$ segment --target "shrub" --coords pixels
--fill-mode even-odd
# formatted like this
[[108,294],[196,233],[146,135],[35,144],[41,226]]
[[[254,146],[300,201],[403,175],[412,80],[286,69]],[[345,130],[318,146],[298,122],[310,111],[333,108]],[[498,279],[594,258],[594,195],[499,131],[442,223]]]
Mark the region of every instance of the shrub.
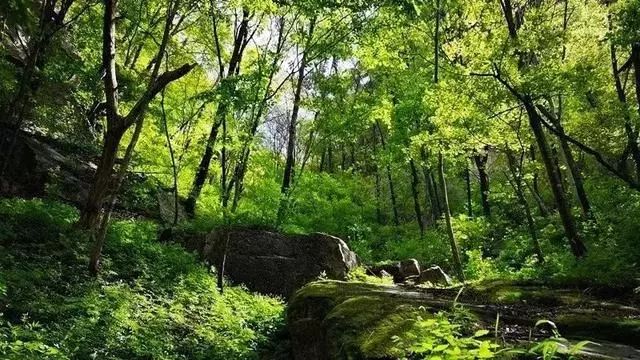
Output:
[[[41,201],[1,200],[0,207],[1,224],[0,243],[9,244],[0,260],[0,289],[6,288],[6,309],[0,319],[0,358],[17,359],[60,359],[73,358],[136,359],[254,359],[283,324],[283,305],[280,300],[250,293],[242,288],[229,286],[223,294],[217,291],[215,277],[190,254],[177,246],[160,244],[156,240],[157,225],[146,221],[118,221],[111,226],[104,251],[103,266],[100,278],[91,278],[86,269],[89,240],[86,235],[73,229],[72,224],[77,218],[77,211],[69,206]],[[44,233],[36,237],[34,227]],[[4,302],[0,296],[0,309]]]

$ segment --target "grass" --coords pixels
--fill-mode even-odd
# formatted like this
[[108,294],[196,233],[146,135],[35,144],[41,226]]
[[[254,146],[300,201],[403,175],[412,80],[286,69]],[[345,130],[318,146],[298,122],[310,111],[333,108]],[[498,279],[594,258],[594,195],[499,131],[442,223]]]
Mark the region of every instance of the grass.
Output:
[[0,200],[0,350],[0,359],[253,359],[259,357],[262,350],[272,346],[271,340],[282,328],[284,307],[281,300],[253,294],[240,287],[229,287],[220,295],[210,270],[178,246],[161,244],[156,241],[156,224],[143,221],[117,221],[109,231],[101,275],[97,278],[89,277],[87,269],[89,240],[85,234],[72,228],[78,216],[76,209],[59,203],[36,200]]

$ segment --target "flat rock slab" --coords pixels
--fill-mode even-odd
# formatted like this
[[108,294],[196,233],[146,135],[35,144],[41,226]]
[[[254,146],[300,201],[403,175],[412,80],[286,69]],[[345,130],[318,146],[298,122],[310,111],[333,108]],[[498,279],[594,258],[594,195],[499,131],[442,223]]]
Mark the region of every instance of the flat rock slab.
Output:
[[[500,313],[499,337],[510,343],[520,343],[528,341],[536,322],[542,319],[554,321],[562,336],[573,339],[589,339],[606,345],[585,347],[584,354],[592,358],[617,358],[621,353],[628,354],[623,357],[631,359],[638,353],[634,346],[640,345],[640,312],[634,299],[613,299],[595,298],[578,289],[557,289],[540,286],[522,286],[499,282],[473,285],[466,288],[458,296],[459,288],[439,289],[333,281],[320,281],[309,284],[297,292],[290,302],[288,312],[288,323],[295,360],[361,359],[394,358],[391,354],[385,353],[384,341],[390,341],[384,335],[380,336],[379,331],[384,323],[411,322],[419,311],[432,313],[452,307],[457,296],[457,302],[474,315],[480,328],[493,329],[496,318]],[[540,339],[549,336],[551,332],[538,327],[533,333],[534,339]]]

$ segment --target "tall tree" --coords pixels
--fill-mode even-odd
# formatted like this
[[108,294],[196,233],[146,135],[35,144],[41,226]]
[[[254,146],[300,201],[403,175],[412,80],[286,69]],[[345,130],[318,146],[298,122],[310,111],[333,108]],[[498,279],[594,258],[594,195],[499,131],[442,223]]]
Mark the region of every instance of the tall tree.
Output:
[[[171,0],[168,7],[162,39],[157,51],[156,62],[152,70],[145,90],[126,115],[120,115],[118,97],[118,82],[116,70],[116,26],[117,0],[105,0],[104,5],[102,62],[105,71],[104,84],[106,103],[106,119],[107,129],[105,134],[101,157],[96,172],[85,206],[81,213],[79,224],[84,228],[97,229],[100,222],[100,217],[105,200],[113,183],[112,175],[121,141],[126,131],[135,125],[141,129],[144,114],[153,98],[170,83],[184,76],[194,68],[195,64],[185,64],[178,68],[160,74],[160,67],[170,36],[170,31],[177,8],[177,0]],[[96,240],[91,257],[90,270],[95,273],[98,271],[100,254],[104,238],[99,236]],[[127,150],[129,158],[135,144],[133,140]],[[120,174],[124,174],[128,160],[120,166]],[[120,175],[116,185],[116,190],[123,179]],[[105,219],[105,224],[108,219],[108,213]]]
[[281,188],[281,192],[282,200],[278,212],[278,224],[282,221],[288,206],[289,191],[294,180],[295,158],[296,157],[295,150],[297,138],[298,118],[302,95],[303,85],[306,73],[307,64],[309,59],[311,48],[311,44],[316,24],[316,18],[312,17],[309,22],[308,29],[305,33],[305,39],[304,49],[302,50],[300,62],[298,66],[298,71],[294,94],[292,111],[288,127],[288,134],[285,165],[283,178]]
[[191,189],[185,203],[185,209],[190,218],[195,215],[197,201],[208,177],[212,158],[214,155],[214,150],[220,128],[226,121],[232,101],[231,97],[235,90],[236,85],[233,77],[239,74],[242,57],[247,45],[255,33],[249,31],[249,22],[252,16],[248,9],[243,9],[241,21],[234,32],[235,35],[231,55],[225,72],[225,65],[223,60],[222,47],[219,31],[219,20],[214,1],[210,1],[211,20],[212,24],[216,55],[218,63],[218,72],[220,93],[222,94],[218,103],[214,117],[204,150],[195,175]]

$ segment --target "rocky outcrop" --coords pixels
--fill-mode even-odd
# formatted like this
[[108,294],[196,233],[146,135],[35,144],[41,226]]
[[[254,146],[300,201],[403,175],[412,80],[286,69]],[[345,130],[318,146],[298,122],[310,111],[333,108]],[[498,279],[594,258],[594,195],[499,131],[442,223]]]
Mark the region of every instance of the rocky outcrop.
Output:
[[[289,303],[287,323],[291,337],[292,350],[295,360],[390,359],[407,357],[406,347],[399,347],[393,338],[415,339],[417,322],[429,318],[431,313],[452,308],[454,303],[474,315],[475,329],[487,329],[491,331],[487,336],[490,341],[495,336],[514,344],[548,337],[550,332],[535,326],[538,320],[543,319],[553,321],[563,336],[573,340],[592,339],[599,343],[603,340],[613,341],[621,345],[629,352],[640,355],[639,351],[629,347],[640,344],[640,310],[635,303],[621,303],[614,299],[594,298],[579,289],[553,289],[538,285],[520,285],[497,282],[479,284],[467,287],[459,294],[459,289],[426,288],[333,281],[321,281],[311,283],[298,291]],[[494,335],[497,314],[500,314],[498,334]],[[609,348],[588,350],[610,352]]]
[[4,175],[0,180],[0,194],[7,196],[19,196],[27,198],[36,197],[47,195],[57,197],[77,205],[82,205],[88,193],[89,184],[95,170],[95,165],[65,156],[59,149],[41,139],[25,133],[19,133],[14,137],[12,132],[7,131],[1,136],[5,146],[3,155],[10,154],[8,160],[0,156],[1,161],[8,161]]
[[[10,152],[6,169],[0,179],[0,196],[17,196],[26,198],[39,197],[49,197],[58,199],[82,208],[85,204],[96,168],[95,164],[87,159],[92,158],[85,154],[89,150],[76,148],[52,139],[20,131],[14,139],[13,132],[0,128],[0,148],[4,152],[0,154],[0,167],[4,167],[5,155]],[[173,189],[165,189],[158,181],[140,174],[129,173],[125,179],[116,207],[116,211],[135,216],[142,216],[156,219],[172,224],[175,212]],[[178,219],[184,219],[183,206],[178,206]]]
[[321,233],[305,235],[287,235],[263,229],[233,228],[227,231],[218,229],[203,237],[192,237],[182,240],[183,245],[189,249],[197,251],[202,257],[217,269],[221,269],[224,261],[224,275],[234,283],[243,284],[250,290],[266,294],[274,294],[287,298],[304,285],[321,277],[340,280],[346,279],[347,273],[357,265],[356,255],[348,247],[344,241],[336,237]]

